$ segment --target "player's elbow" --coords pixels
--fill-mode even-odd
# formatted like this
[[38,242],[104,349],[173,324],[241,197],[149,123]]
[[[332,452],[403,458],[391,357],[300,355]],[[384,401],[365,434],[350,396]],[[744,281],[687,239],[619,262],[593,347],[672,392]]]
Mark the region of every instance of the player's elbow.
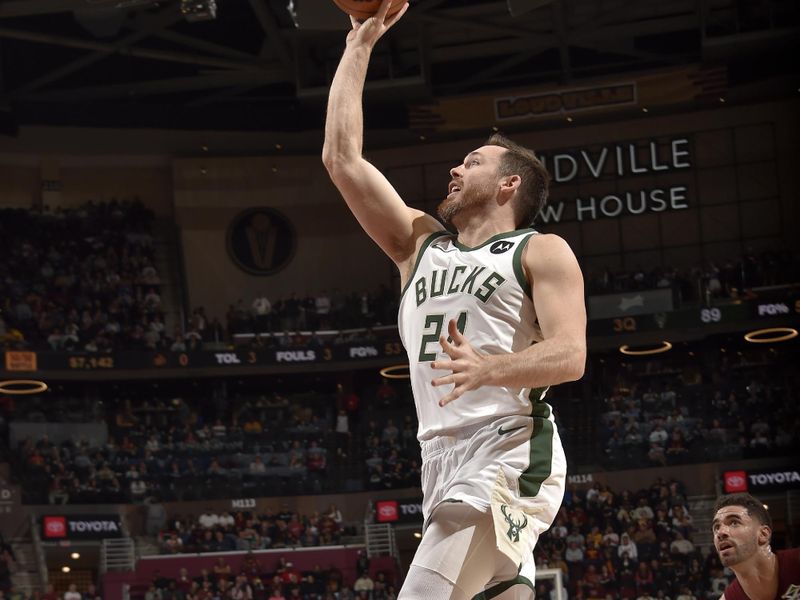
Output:
[[585,372],[586,364],[586,347],[585,343],[576,343],[571,345],[566,373],[567,381],[576,381],[582,378]]
[[322,161],[331,178],[338,167],[339,168],[343,161],[342,160],[340,154],[336,152],[327,144],[324,145],[322,155]]
[[355,164],[360,157],[359,153],[352,151],[348,148],[332,143],[326,142],[323,147],[322,156],[322,162],[332,179],[342,176]]
[[323,156],[323,163],[328,173],[329,177],[336,187],[341,190],[345,186],[353,179],[352,174],[351,163],[339,156]]

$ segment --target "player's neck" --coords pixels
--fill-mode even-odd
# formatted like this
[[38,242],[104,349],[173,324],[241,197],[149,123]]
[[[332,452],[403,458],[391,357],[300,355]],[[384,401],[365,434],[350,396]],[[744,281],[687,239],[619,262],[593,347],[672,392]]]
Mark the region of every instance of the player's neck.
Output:
[[509,232],[515,230],[514,222],[501,219],[481,213],[477,213],[470,215],[458,215],[462,218],[457,218],[452,221],[457,230],[459,243],[471,248],[479,246],[494,236],[500,234]]
[[732,567],[735,574],[741,586],[752,600],[760,600],[764,598],[772,599],[777,592],[778,576],[778,565],[776,555],[768,548],[760,549],[749,559]]

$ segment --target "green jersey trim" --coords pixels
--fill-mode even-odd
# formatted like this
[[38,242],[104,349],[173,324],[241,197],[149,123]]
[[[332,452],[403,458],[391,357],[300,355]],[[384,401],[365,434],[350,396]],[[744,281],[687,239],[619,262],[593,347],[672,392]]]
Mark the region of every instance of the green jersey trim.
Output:
[[434,240],[445,235],[451,235],[449,231],[443,230],[431,234],[427,237],[420,248],[419,252],[418,252],[414,266],[408,280],[401,293],[401,297],[403,296],[408,288],[411,284],[418,269],[424,253]]
[[547,404],[543,401],[546,393],[549,389],[549,385],[545,387],[540,387],[531,389],[528,396],[532,404],[532,409],[531,416],[536,417],[542,417],[546,418],[549,417],[549,409]]
[[548,404],[543,402],[536,402],[533,409],[533,429],[530,441],[530,447],[529,466],[521,475],[519,479],[520,494],[524,497],[533,497],[537,496],[543,483],[550,475],[552,470],[554,432],[553,424],[549,419],[551,411]]
[[478,246],[473,248],[460,243],[457,238],[454,241],[454,245],[460,250],[464,252],[471,252],[482,248],[496,241],[510,237],[521,235],[528,231],[532,233],[536,231],[531,228],[525,228],[527,229],[516,230],[509,232],[500,233],[493,236]]
[[536,233],[533,232],[520,241],[514,252],[512,264],[513,264],[513,270],[518,283],[526,295],[532,300],[532,289],[522,266],[522,255],[530,239]]
[[532,591],[536,591],[534,585],[527,577],[518,574],[515,578],[497,584],[489,589],[474,596],[472,600],[490,600],[498,596],[510,588],[516,585],[527,585]]

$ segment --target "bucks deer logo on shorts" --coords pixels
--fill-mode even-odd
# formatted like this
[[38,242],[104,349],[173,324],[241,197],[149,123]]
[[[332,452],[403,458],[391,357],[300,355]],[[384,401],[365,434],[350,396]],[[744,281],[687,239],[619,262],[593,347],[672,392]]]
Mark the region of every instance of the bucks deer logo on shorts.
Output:
[[506,534],[510,541],[517,543],[520,538],[520,532],[526,527],[528,522],[527,517],[523,514],[521,519],[514,520],[513,513],[510,512],[510,508],[505,504],[501,506],[501,511],[509,527],[509,528]]

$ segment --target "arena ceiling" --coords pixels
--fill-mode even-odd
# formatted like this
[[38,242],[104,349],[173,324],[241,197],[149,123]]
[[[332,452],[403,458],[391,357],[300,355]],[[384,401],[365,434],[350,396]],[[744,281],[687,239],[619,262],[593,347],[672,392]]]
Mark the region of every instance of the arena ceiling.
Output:
[[[0,121],[6,134],[23,124],[200,129],[266,130],[295,132],[321,129],[325,95],[343,47],[348,19],[326,0],[217,0],[216,19],[188,20],[180,0],[0,0]],[[370,110],[368,127],[404,129],[407,103],[496,89],[547,83],[572,85],[588,78],[701,62],[728,64],[730,83],[770,94],[798,92],[794,61],[797,55],[800,3],[793,0],[412,0],[412,8],[393,33],[379,45],[370,72],[368,100],[380,109]],[[184,0],[184,4],[201,5],[208,0]]]

